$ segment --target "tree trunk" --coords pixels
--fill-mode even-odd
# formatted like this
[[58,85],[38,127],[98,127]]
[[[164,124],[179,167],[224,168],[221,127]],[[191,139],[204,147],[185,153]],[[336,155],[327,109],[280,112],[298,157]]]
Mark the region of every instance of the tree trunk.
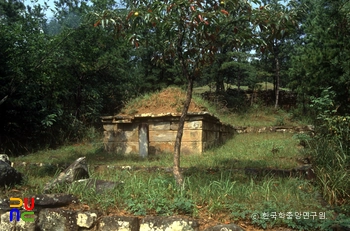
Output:
[[193,76],[189,76],[191,77],[188,77],[188,81],[186,97],[186,101],[185,101],[181,116],[180,117],[177,133],[175,142],[174,151],[173,174],[177,183],[179,186],[183,186],[183,176],[180,170],[180,156],[181,144],[183,133],[183,131],[185,120],[187,116],[188,109],[191,102],[192,96],[193,84],[194,80]]
[[280,69],[278,55],[278,51],[274,51],[275,67],[276,68],[275,73],[276,71],[275,75],[276,79],[275,88],[275,109],[279,108],[278,107],[279,101],[279,90],[280,74]]
[[238,91],[240,91],[241,79],[241,71],[236,72],[238,73],[237,78],[237,87]]
[[220,73],[219,71],[217,78],[216,79],[216,93],[221,93],[225,91],[224,83],[224,79],[220,76],[219,77]]

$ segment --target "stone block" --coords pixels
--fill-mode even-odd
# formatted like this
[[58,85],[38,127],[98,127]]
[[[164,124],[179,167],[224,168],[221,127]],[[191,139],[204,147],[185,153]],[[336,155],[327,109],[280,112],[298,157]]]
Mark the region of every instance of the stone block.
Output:
[[201,121],[186,121],[184,125],[184,129],[193,130],[198,129],[202,129],[203,125],[203,122]]
[[94,225],[97,220],[97,214],[92,212],[77,212],[77,225],[82,228],[90,228]]
[[117,124],[116,128],[115,126],[115,132],[116,130],[127,131],[133,131],[138,129],[138,127],[139,123],[119,123],[121,124]]
[[[174,150],[174,143],[176,142],[150,142],[149,147],[150,154],[160,154],[166,152],[170,152],[171,154]],[[196,153],[201,153],[203,149],[202,147],[202,143],[201,141],[197,142],[191,141],[185,142],[187,141],[183,141],[181,145],[181,153],[185,154]]]
[[204,142],[202,143],[203,151],[212,147],[216,145],[217,145],[217,143],[213,141],[207,141],[209,142]]
[[[173,152],[173,149],[178,127],[178,116],[154,116],[150,115],[149,117],[136,117],[129,121],[133,123],[119,123],[114,125],[110,125],[106,121],[104,125],[106,130],[104,134],[104,141],[106,150],[110,152],[114,151],[124,153],[138,152],[139,149],[138,144],[138,126],[142,123],[147,123],[149,126],[149,153],[151,154],[165,152]],[[206,115],[189,115],[184,125],[184,131],[182,139],[182,152],[195,152],[195,153],[204,151],[206,146],[198,142],[206,142],[210,143],[215,142],[221,142],[229,137],[220,133],[230,133],[234,131],[231,127],[221,124],[217,118]]]
[[260,133],[265,133],[269,131],[269,128],[265,127],[260,127],[262,128],[258,128],[257,132]]
[[104,131],[104,137],[103,142],[119,142],[134,141],[138,141],[138,130],[132,131],[123,131],[120,130],[116,131]]
[[[15,225],[16,229],[14,230],[19,231],[34,231],[36,230],[36,226],[35,222],[26,222],[22,220],[19,221],[15,223],[17,224]],[[36,217],[34,214],[34,218],[36,221]]]
[[170,152],[172,153],[174,149],[174,142],[150,142],[149,145],[149,153],[152,154],[160,154],[166,152]]
[[104,143],[109,142],[114,142],[115,138],[114,135],[114,131],[105,131],[103,132],[104,134],[103,141]]
[[218,142],[219,140],[220,132],[214,131],[203,131],[204,134],[205,132],[205,141],[208,142]]
[[174,130],[177,131],[178,129],[178,122],[171,122],[170,126],[170,130]]
[[184,154],[190,154],[201,153],[205,150],[203,150],[202,142],[200,141],[197,142],[193,141],[188,142],[184,141],[186,142],[182,142],[181,147],[181,153]]
[[217,131],[220,130],[220,126],[222,125],[208,121],[204,121],[203,124],[203,130]]
[[139,142],[114,142],[113,145],[114,147],[113,152],[122,153],[124,154],[137,153],[139,152]]
[[39,220],[38,225],[40,228],[40,230],[51,231],[72,231],[79,230],[79,228],[76,223],[76,212],[74,211],[59,209],[44,209],[39,212]]
[[131,131],[125,131],[119,130],[115,132],[114,131],[113,137],[113,141],[118,142],[138,142],[138,129],[135,129]]
[[101,217],[99,222],[99,226],[98,230],[101,231],[138,231],[139,229],[139,223],[137,218],[135,217],[129,217],[113,216],[109,216],[107,217]]
[[111,124],[104,124],[103,127],[104,130],[107,131],[114,131],[116,126],[117,125]]
[[[203,121],[185,121],[184,128],[184,130],[201,130],[203,126]],[[172,130],[177,131],[178,129],[178,122],[171,122],[170,126],[170,130]]]
[[223,225],[218,225],[210,227],[204,230],[205,231],[243,231],[245,230],[240,227],[240,226],[233,224],[227,224]]
[[171,122],[170,121],[167,121],[163,122],[154,122],[149,124],[149,130],[170,130],[171,124]]
[[198,116],[192,116],[188,118],[187,117],[187,121],[200,121],[204,120],[204,116],[200,115]]
[[[166,131],[168,132],[160,131],[149,131],[149,138],[150,142],[174,142],[176,137],[177,131]],[[202,131],[200,130],[184,130],[183,134],[182,141],[201,141],[202,139]]]
[[141,220],[140,229],[140,231],[175,231],[181,230],[182,231],[198,231],[199,229],[199,225],[197,221],[189,219],[176,218],[150,217],[146,217]]
[[4,231],[15,230],[15,228],[16,222],[14,221],[10,222],[10,213],[8,212],[5,213],[0,216],[0,231]]

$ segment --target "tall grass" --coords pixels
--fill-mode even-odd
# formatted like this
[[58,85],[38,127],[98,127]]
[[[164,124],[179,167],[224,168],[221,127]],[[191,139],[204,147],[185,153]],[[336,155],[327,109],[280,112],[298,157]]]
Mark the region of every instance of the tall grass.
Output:
[[344,149],[342,143],[336,140],[328,139],[323,137],[317,139],[312,142],[312,148],[311,153],[315,166],[319,184],[323,195],[326,201],[330,204],[338,204],[349,203],[350,197],[350,164],[348,150]]

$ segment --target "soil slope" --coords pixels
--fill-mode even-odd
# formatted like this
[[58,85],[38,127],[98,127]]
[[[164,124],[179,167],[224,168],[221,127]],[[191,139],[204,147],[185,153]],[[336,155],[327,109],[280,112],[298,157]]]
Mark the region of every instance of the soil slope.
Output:
[[[186,92],[178,88],[172,87],[167,88],[162,90],[162,91],[140,97],[133,100],[128,103],[121,112],[120,115],[131,115],[149,113],[155,114],[166,113],[181,113],[183,108],[184,103],[186,98]],[[194,100],[196,99],[192,99],[188,112],[199,112],[206,111],[206,108]]]

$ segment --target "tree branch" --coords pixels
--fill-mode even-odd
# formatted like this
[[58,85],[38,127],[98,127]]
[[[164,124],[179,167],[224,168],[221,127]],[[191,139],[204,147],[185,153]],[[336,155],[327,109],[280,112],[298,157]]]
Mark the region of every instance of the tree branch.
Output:
[[6,101],[8,97],[8,95],[7,95],[0,101],[0,105]]

